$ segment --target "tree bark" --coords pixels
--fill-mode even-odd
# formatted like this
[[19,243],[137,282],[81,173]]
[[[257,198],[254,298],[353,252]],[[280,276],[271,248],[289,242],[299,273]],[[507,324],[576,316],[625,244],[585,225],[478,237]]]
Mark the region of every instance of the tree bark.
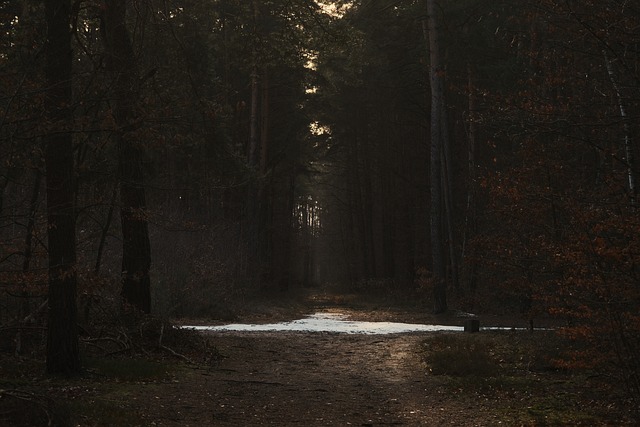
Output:
[[251,105],[250,122],[249,141],[248,164],[252,171],[257,168],[258,161],[259,139],[259,74],[257,65],[254,65],[252,69],[251,78]]
[[[260,232],[259,225],[259,193],[258,184],[260,137],[260,82],[257,47],[253,46],[253,64],[251,74],[251,99],[249,123],[249,135],[247,159],[248,171],[248,178],[245,223],[245,239],[247,250],[247,273],[252,280],[260,282],[259,237]],[[257,34],[258,21],[260,17],[259,4],[254,0],[252,4],[254,16],[254,30]]]
[[302,207],[303,211],[303,225],[302,229],[303,245],[303,287],[307,288],[311,286],[311,240],[310,211],[309,213],[310,207],[309,202],[305,200]]
[[609,78],[615,92],[618,103],[618,108],[623,125],[624,135],[623,145],[624,145],[625,158],[627,165],[627,177],[630,199],[632,208],[636,208],[636,197],[637,193],[636,184],[637,181],[635,171],[635,158],[631,141],[629,124],[629,120],[626,109],[625,103],[614,72],[612,64],[605,50],[603,54]]
[[442,118],[444,106],[444,72],[440,50],[439,34],[440,30],[437,13],[437,6],[435,0],[427,0],[427,22],[423,22],[423,28],[429,43],[431,98],[431,143],[430,147],[431,207],[430,229],[431,233],[432,272],[434,283],[434,313],[441,313],[447,310],[446,289],[442,226],[443,222],[442,195],[443,173],[442,174],[441,154],[443,147],[443,139]]
[[472,299],[475,288],[475,261],[472,257],[468,257],[468,241],[476,234],[476,171],[475,152],[477,129],[476,130],[477,110],[474,77],[474,73],[470,64],[467,64],[468,80],[468,123],[467,130],[468,152],[468,184],[464,226],[462,242],[461,257],[461,262],[466,270],[465,279],[466,280],[462,288],[463,294],[468,290],[472,295]]
[[282,239],[283,251],[282,259],[279,265],[279,271],[277,275],[278,289],[282,291],[289,290],[291,283],[291,268],[292,250],[293,232],[296,219],[293,214],[295,207],[295,189],[296,181],[295,164],[291,160],[288,169],[287,202],[287,218],[285,227],[278,236],[279,239]]
[[97,251],[95,264],[94,267],[94,272],[96,275],[100,272],[102,257],[106,241],[113,217],[113,213],[115,209],[116,200],[118,192],[117,190],[117,186],[114,186],[110,203],[105,222],[101,229],[100,239]]
[[447,240],[447,245],[449,252],[449,258],[451,281],[456,292],[459,292],[458,266],[456,250],[454,227],[453,198],[453,182],[451,160],[450,139],[448,135],[448,127],[446,108],[442,104],[441,122],[442,144],[442,175],[445,215],[445,221]]
[[260,274],[262,282],[273,282],[273,242],[271,206],[269,194],[268,176],[269,149],[270,105],[270,98],[269,75],[267,67],[263,67],[260,106],[260,147],[258,185],[258,216],[257,220],[258,228],[258,258],[261,270]]
[[66,129],[72,118],[72,64],[71,35],[69,28],[71,6],[69,0],[47,0],[45,4],[47,28],[46,61],[45,69],[47,86],[45,101],[48,123],[52,128],[46,139],[45,156],[47,208],[48,223],[49,283],[48,300],[49,304],[46,369],[48,373],[61,373],[70,374],[79,372],[80,366],[78,340],[76,294],[77,290],[76,259],[75,212],[73,146],[71,133]]
[[139,142],[134,141],[132,132],[137,126],[136,106],[139,99],[139,80],[133,48],[126,25],[126,0],[107,0],[105,4],[104,19],[104,39],[106,47],[107,66],[114,80],[113,87],[113,114],[118,130],[116,137],[118,145],[122,235],[123,239],[122,272],[122,296],[125,302],[145,313],[151,312],[150,277],[149,273],[151,260],[142,159],[142,148]]
[[[40,196],[40,188],[42,175],[40,169],[36,169],[31,197],[29,205],[29,214],[25,238],[22,270],[24,274],[28,273],[33,253],[33,238],[38,204],[38,200]],[[22,299],[21,308],[22,311],[21,318],[28,316],[30,312],[30,293],[25,286],[22,291],[21,295]]]

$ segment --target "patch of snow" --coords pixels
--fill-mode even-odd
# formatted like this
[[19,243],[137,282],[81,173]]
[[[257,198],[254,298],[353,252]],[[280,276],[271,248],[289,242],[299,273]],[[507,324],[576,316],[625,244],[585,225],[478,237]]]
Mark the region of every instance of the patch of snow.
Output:
[[344,315],[337,313],[317,313],[306,318],[292,321],[268,324],[232,324],[216,326],[182,326],[185,328],[203,331],[233,331],[256,332],[278,331],[299,332],[327,332],[353,334],[389,334],[415,332],[461,331],[465,329],[461,326],[434,325],[399,323],[393,322],[374,322],[346,320]]

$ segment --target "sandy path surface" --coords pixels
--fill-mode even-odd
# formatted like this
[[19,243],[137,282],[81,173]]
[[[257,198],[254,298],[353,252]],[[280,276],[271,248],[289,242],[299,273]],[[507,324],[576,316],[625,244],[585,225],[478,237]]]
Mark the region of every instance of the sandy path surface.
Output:
[[[185,378],[163,386],[163,395],[144,400],[149,407],[141,409],[150,416],[149,424],[161,426],[255,426],[263,425],[296,426],[354,425],[359,426],[404,425],[479,425],[462,414],[479,410],[486,413],[482,408],[471,408],[468,403],[451,401],[451,396],[446,396],[434,377],[428,376],[416,351],[425,334],[355,335],[324,333],[251,333],[217,332],[211,335],[224,358],[213,370],[196,369]],[[438,405],[447,399],[447,413]]]

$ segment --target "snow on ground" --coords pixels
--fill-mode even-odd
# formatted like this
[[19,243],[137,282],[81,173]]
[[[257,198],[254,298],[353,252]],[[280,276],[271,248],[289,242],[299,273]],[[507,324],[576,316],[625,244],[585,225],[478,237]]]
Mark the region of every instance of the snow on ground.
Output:
[[234,331],[257,332],[277,331],[300,332],[327,332],[353,334],[388,334],[413,332],[464,331],[463,326],[433,325],[400,323],[390,322],[374,322],[346,320],[344,315],[337,313],[316,313],[306,318],[292,321],[268,324],[232,324],[216,326],[183,326],[183,328],[205,331]]

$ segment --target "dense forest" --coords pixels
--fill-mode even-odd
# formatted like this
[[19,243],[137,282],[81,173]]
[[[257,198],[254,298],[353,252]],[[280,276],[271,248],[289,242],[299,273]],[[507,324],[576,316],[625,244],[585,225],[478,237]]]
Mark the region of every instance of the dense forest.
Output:
[[[282,295],[291,290],[334,283],[358,292],[409,298],[435,314],[457,310],[521,316],[533,324],[539,316],[554,316],[573,345],[558,363],[567,366],[598,366],[633,395],[640,396],[640,218],[636,207],[640,100],[640,4],[621,0],[439,1],[431,0],[133,0],[0,0],[0,329],[15,331],[32,324],[48,325],[47,370],[52,373],[78,371],[78,334],[108,312],[132,321],[141,312],[165,318],[214,316],[230,304],[259,293]],[[19,340],[0,344],[4,351],[18,351]]]

